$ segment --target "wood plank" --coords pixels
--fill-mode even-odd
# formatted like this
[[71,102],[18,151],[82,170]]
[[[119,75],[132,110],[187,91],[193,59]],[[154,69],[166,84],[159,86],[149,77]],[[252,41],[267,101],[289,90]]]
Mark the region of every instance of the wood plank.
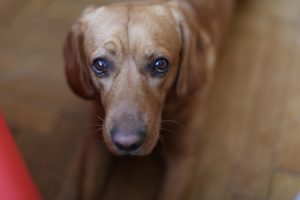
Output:
[[272,156],[274,152],[274,147],[277,141],[278,131],[282,119],[283,103],[285,99],[287,83],[287,78],[289,66],[291,44],[289,40],[288,33],[290,30],[283,24],[272,20],[269,26],[269,31],[264,34],[268,35],[267,40],[262,40],[261,42],[268,47],[266,56],[261,64],[262,69],[256,95],[256,101],[253,106],[252,116],[248,126],[247,135],[244,146],[241,150],[243,152],[239,169],[240,174],[236,185],[241,191],[245,191],[251,194],[258,195],[263,198],[266,197],[273,163]]
[[299,55],[300,49],[300,42],[299,35],[300,29],[297,27],[293,29],[290,35],[292,45],[290,54],[293,56],[290,63],[291,69],[289,73],[288,87],[286,89],[286,94],[287,96],[283,120],[278,141],[275,158],[275,166],[278,168],[284,169],[300,173],[300,161],[299,157],[300,147],[300,139],[299,135],[300,129],[300,86],[299,82],[300,78],[300,66],[299,68],[300,59]]
[[279,170],[274,172],[274,174],[272,178],[270,195],[269,199],[272,200],[291,200],[296,199],[296,196],[300,194],[300,175],[298,174],[292,173],[285,171]]
[[[255,31],[244,34],[244,27],[236,24],[236,28],[229,39],[225,49],[222,61],[216,70],[215,82],[208,100],[208,117],[206,126],[207,130],[201,137],[202,143],[200,148],[202,152],[200,158],[200,176],[199,199],[230,199],[232,190],[234,190],[234,183],[237,172],[237,165],[239,161],[242,146],[248,126],[247,125],[252,109],[256,89],[261,68],[260,64],[265,54],[265,45],[259,41],[265,40],[265,34],[258,29],[258,32]],[[242,19],[237,23],[243,23]],[[239,17],[249,17],[243,15]]]

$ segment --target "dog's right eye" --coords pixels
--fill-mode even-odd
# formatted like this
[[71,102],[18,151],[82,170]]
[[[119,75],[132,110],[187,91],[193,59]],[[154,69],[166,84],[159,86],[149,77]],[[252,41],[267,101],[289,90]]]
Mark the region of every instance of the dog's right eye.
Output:
[[155,60],[154,60],[152,64],[151,62],[151,73],[153,77],[160,77],[164,76],[167,72],[169,68],[169,63],[167,59],[163,58],[159,58]]
[[92,64],[92,68],[95,74],[99,77],[105,77],[109,75],[109,69],[111,66],[111,64],[107,59],[103,58],[98,58],[94,60]]

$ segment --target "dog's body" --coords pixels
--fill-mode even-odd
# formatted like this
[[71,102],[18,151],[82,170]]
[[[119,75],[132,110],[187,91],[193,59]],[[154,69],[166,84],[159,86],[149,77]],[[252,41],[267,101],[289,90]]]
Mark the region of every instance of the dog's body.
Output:
[[[64,51],[68,81],[74,92],[83,97],[89,99],[94,98],[95,109],[93,114],[95,123],[100,125],[105,144],[100,143],[99,133],[95,134],[88,133],[76,160],[72,165],[73,175],[66,184],[60,199],[101,199],[101,193],[99,189],[103,186],[106,172],[112,157],[107,149],[116,155],[145,155],[150,153],[157,143],[159,138],[163,137],[162,155],[166,162],[167,169],[158,199],[170,200],[194,198],[197,178],[197,151],[199,130],[193,130],[188,126],[195,117],[195,110],[201,105],[207,91],[219,49],[231,16],[233,4],[233,0],[192,0],[156,1],[122,3],[99,8],[90,7],[86,9],[77,23],[73,26],[66,40]],[[95,178],[97,174],[102,174],[99,178]],[[83,168],[85,177],[81,176]],[[171,130],[177,133],[167,133]],[[83,188],[79,190],[80,184]]]

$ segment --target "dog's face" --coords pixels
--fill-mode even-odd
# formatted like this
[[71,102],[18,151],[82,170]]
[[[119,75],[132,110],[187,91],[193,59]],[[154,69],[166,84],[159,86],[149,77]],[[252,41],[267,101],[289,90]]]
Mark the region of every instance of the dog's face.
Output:
[[105,111],[105,117],[103,131],[103,137],[109,149],[114,153],[120,155],[128,154],[135,155],[145,155],[151,152],[158,140],[160,129],[162,113],[167,94],[176,83],[176,89],[179,96],[188,92],[189,87],[186,79],[193,78],[194,75],[180,69],[185,62],[182,54],[184,46],[184,38],[188,37],[181,30],[183,25],[176,15],[174,9],[168,4],[143,4],[139,3],[131,4],[127,3],[98,8],[88,8],[83,14],[79,21],[75,24],[68,37],[65,46],[65,55],[68,79],[73,90],[78,94],[86,98],[91,98],[98,96]]

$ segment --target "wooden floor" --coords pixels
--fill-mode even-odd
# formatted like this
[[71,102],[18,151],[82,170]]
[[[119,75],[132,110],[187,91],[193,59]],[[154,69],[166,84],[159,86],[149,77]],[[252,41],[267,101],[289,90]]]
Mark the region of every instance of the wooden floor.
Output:
[[[200,181],[198,192],[198,200],[293,200],[300,190],[300,0],[245,0],[239,8],[223,54],[215,74],[215,81],[209,97],[207,121],[205,125],[206,131],[201,134]],[[91,125],[88,120],[89,112],[89,104],[73,95],[66,85],[62,63],[61,48],[64,36],[71,23],[91,1],[51,0],[0,0],[0,108],[5,115],[23,155],[45,199],[53,200],[58,192],[69,162],[76,148],[81,136]],[[105,199],[147,199],[151,200],[158,187],[158,180],[161,175],[160,167],[152,162],[151,157],[137,161],[120,160],[112,169],[105,191]]]

